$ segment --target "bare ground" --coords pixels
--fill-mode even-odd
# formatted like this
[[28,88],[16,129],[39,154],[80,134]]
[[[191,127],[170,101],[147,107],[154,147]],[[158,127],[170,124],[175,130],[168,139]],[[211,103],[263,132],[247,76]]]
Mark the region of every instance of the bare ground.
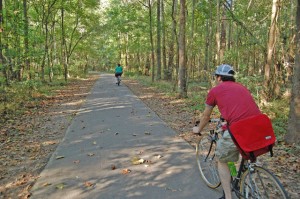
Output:
[[[91,75],[88,79],[71,82],[66,88],[56,91],[56,95],[50,98],[46,98],[37,105],[32,106],[28,104],[28,110],[25,115],[11,118],[4,123],[0,130],[0,198],[13,198],[30,198],[30,189],[46,164],[51,155],[63,137],[72,119],[76,114],[95,82],[99,76],[95,75]],[[189,108],[190,105],[185,103],[183,100],[164,95],[153,88],[147,88],[141,85],[137,81],[123,79],[123,82],[146,104],[154,111],[172,128],[184,139],[193,146],[197,138],[190,133],[193,122],[194,114]],[[293,199],[300,198],[300,161],[294,146],[286,146],[282,143],[275,148],[275,157],[271,159],[266,157],[266,162],[279,178]]]

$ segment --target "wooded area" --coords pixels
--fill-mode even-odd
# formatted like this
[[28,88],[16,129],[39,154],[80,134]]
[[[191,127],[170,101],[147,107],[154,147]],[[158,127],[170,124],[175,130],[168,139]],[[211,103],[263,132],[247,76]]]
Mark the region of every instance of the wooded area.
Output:
[[[251,90],[256,92],[256,101],[265,106],[276,100],[284,98],[290,104],[289,123],[285,141],[292,143],[300,143],[300,137],[300,36],[300,10],[299,6],[300,1],[286,0],[263,1],[243,0],[194,0],[188,1],[180,0],[49,0],[0,0],[0,104],[0,114],[4,115],[15,111],[16,107],[9,107],[8,102],[12,100],[10,93],[15,86],[20,86],[27,91],[27,95],[33,97],[32,90],[36,89],[41,84],[49,84],[62,78],[66,81],[70,78],[84,75],[90,70],[112,70],[119,61],[124,66],[127,73],[152,76],[152,81],[159,81],[164,80],[174,82],[175,91],[182,97],[188,97],[188,86],[191,81],[212,83],[212,73],[217,65],[224,63],[231,64],[237,71],[238,80],[246,84]],[[284,108],[289,106],[285,103]]]

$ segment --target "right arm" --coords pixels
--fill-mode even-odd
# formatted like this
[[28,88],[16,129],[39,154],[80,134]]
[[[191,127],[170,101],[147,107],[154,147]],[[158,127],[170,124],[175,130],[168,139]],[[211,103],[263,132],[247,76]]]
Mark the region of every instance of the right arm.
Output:
[[206,105],[205,109],[201,117],[199,126],[197,130],[196,129],[196,133],[194,130],[194,133],[199,134],[201,134],[201,132],[207,124],[209,122],[212,111],[214,107]]

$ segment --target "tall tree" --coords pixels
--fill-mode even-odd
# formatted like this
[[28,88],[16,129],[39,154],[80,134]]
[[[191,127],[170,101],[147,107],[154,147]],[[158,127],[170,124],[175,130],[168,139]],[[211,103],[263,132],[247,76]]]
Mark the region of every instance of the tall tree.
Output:
[[162,19],[161,17],[162,25],[162,61],[163,75],[163,79],[166,80],[168,75],[167,64],[167,59],[166,54],[167,50],[166,49],[166,36],[167,38],[165,27],[166,23],[165,22],[165,16],[164,1],[161,1],[161,13]]
[[300,144],[300,0],[298,0],[296,19],[296,26],[295,55],[295,59],[294,72],[292,82],[292,92],[290,106],[288,129],[285,139],[288,143],[293,143]]
[[159,80],[161,79],[161,1],[159,0],[157,0],[157,45],[156,49],[157,65],[157,75],[156,79]]
[[3,30],[4,32],[3,23],[3,2],[4,1],[0,0],[0,69],[1,69],[4,76],[6,76],[5,71],[4,64],[3,49]]
[[65,34],[65,10],[63,1],[62,0],[61,11],[61,62],[63,66],[64,70],[64,76],[66,82],[68,79],[68,74],[67,51],[66,41]]
[[148,0],[149,17],[150,31],[149,29],[150,34],[150,38],[151,52],[151,56],[152,62],[151,60],[152,66],[152,82],[154,82],[155,72],[154,55],[154,51],[153,36],[153,31],[152,33],[153,29],[152,31],[153,27],[152,29],[153,24],[152,19],[152,7],[151,0]]
[[270,29],[269,32],[269,38],[268,43],[267,58],[266,63],[264,67],[264,81],[265,93],[264,93],[266,100],[271,99],[269,98],[273,97],[274,91],[274,84],[272,84],[272,79],[275,79],[275,77],[272,77],[272,71],[271,69],[274,64],[273,58],[275,49],[276,37],[277,36],[276,31],[277,24],[278,20],[280,5],[280,0],[273,0],[272,12]]
[[27,79],[31,79],[30,68],[29,51],[29,21],[27,11],[27,0],[23,0],[23,5],[24,23],[24,58],[25,64],[24,62],[25,68],[28,72],[28,74]]
[[185,36],[186,26],[186,1],[184,0],[180,0],[180,15],[179,42],[179,68],[178,81],[179,97],[183,98],[187,97],[187,77],[186,54],[186,40]]
[[[171,38],[169,42],[168,64],[167,65],[168,75],[167,80],[171,80],[173,72],[174,65],[175,47],[177,50],[178,42],[177,35],[177,31],[176,26],[177,28],[177,22],[176,18],[177,14],[177,5],[178,1],[177,0],[173,0],[172,7],[172,11],[171,15],[172,19],[172,25]],[[177,64],[177,61],[176,62]]]

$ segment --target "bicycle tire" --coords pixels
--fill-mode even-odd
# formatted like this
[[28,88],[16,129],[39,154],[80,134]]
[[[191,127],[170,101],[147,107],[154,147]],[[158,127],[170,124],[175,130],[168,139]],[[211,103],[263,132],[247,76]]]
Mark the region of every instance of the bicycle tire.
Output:
[[120,81],[121,83],[119,75],[117,78],[117,85],[120,86]]
[[202,178],[205,182],[210,188],[216,188],[220,186],[221,184],[217,168],[217,163],[215,155],[216,143],[211,141],[209,136],[205,136],[197,143],[196,148],[196,158],[199,171]]
[[253,166],[249,171],[249,169],[244,172],[241,178],[240,190],[240,194],[241,192],[243,198],[250,199],[258,199],[256,198],[263,199],[267,198],[270,199],[289,199],[289,197],[283,186],[277,178],[268,170],[262,167],[258,166]]

